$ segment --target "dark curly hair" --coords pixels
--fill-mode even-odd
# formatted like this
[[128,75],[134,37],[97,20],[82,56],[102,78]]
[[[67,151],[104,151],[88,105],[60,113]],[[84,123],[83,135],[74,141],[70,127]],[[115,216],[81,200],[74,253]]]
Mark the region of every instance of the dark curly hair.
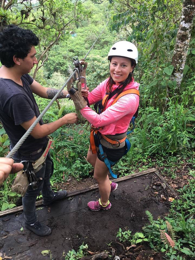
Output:
[[13,60],[14,55],[18,58],[24,59],[28,54],[30,51],[32,46],[37,46],[39,42],[39,40],[37,36],[30,30],[21,28],[17,26],[13,25],[9,25],[9,26],[5,28],[1,33],[0,31],[0,60],[2,64],[3,65],[9,68],[14,66],[15,64]]

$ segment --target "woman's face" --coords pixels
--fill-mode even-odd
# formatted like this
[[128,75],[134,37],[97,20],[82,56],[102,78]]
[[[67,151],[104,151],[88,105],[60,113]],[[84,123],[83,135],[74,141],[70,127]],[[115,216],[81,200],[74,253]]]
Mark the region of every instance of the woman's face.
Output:
[[110,64],[110,74],[112,78],[116,84],[121,82],[125,81],[131,72],[132,72],[134,68],[132,67],[130,59],[123,57],[112,57]]

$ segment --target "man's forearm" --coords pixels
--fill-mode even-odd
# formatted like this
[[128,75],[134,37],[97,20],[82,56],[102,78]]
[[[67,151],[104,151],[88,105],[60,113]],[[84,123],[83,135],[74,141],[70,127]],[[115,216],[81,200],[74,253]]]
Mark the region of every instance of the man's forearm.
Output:
[[[52,99],[57,93],[59,90],[55,89],[48,89],[47,92],[48,99]],[[68,97],[67,94],[68,96],[68,92],[64,90],[60,92],[58,96],[58,99],[60,99]]]

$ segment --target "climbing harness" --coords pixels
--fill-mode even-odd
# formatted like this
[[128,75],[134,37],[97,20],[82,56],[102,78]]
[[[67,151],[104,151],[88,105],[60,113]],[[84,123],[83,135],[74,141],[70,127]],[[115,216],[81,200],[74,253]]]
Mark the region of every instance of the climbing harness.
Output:
[[[97,153],[97,147],[95,143],[95,136],[99,138],[98,146],[101,159],[103,160],[109,170],[110,173],[113,178],[117,178],[117,175],[113,173],[111,167],[117,163],[110,160],[109,160],[104,152],[102,145],[100,142],[100,138],[104,139],[109,143],[113,145],[115,145],[119,147],[121,143],[125,142],[126,147],[126,151],[124,155],[130,150],[131,144],[129,140],[127,139],[127,135],[128,135],[134,131],[135,125],[135,117],[136,119],[138,112],[138,108],[136,112],[134,115],[131,120],[130,125],[132,122],[133,127],[132,130],[127,132],[125,136],[122,139],[118,140],[113,140],[104,135],[103,135],[98,131],[104,129],[102,128],[96,128],[93,126],[91,127],[90,138],[90,145],[92,153],[95,154]],[[99,114],[103,112],[109,99],[117,93],[117,90],[116,90],[109,94],[106,94],[104,98],[100,101],[95,104],[95,108],[97,112]],[[124,91],[117,96],[113,101],[111,105],[115,104],[118,100],[118,99],[127,94],[135,94],[139,96],[139,90],[135,89],[129,89],[125,91]]]

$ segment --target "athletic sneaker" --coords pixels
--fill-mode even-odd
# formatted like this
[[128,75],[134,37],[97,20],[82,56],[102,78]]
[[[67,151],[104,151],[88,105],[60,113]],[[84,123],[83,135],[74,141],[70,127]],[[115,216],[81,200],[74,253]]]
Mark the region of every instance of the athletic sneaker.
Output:
[[25,224],[25,226],[26,228],[34,233],[39,236],[47,236],[51,234],[51,230],[48,226],[44,225],[37,221],[38,222],[36,222],[33,224]]
[[90,210],[93,211],[108,210],[111,208],[112,204],[108,201],[108,205],[104,207],[105,206],[100,205],[100,199],[97,201],[91,201],[87,204]]
[[118,184],[114,182],[111,182],[111,192],[115,191],[118,187]]

